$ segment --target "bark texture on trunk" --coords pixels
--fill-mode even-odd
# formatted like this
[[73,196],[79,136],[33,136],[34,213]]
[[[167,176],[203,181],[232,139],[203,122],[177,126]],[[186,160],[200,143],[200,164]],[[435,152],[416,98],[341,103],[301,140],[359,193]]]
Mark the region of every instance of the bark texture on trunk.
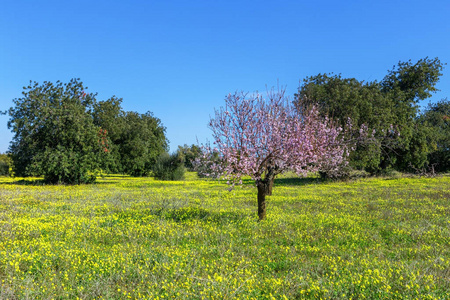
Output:
[[271,173],[265,175],[267,176],[263,179],[257,180],[256,183],[258,191],[257,199],[258,201],[258,214],[259,220],[261,220],[265,219],[266,215],[266,195],[272,195],[272,190],[274,182],[275,175]]
[[266,213],[266,202],[265,198],[266,194],[266,188],[262,185],[264,184],[259,184],[257,185],[258,191],[257,199],[258,201],[258,214],[259,220],[261,220],[265,219]]

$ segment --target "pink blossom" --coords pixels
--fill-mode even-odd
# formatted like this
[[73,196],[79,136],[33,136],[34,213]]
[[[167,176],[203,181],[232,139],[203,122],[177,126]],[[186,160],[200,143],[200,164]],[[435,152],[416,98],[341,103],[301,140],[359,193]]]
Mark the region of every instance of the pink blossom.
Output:
[[275,92],[273,90],[268,92],[266,99],[260,94],[249,95],[245,93],[229,94],[225,100],[225,106],[215,111],[215,116],[210,120],[209,127],[213,130],[214,143],[223,163],[222,176],[228,179],[239,179],[243,176],[250,176],[256,180],[260,180],[269,168],[275,169],[277,174],[290,170],[294,171],[300,175],[304,175],[308,172],[316,171],[327,165],[327,169],[342,164],[348,152],[341,139],[340,134],[342,128],[334,126],[330,120],[320,117],[317,109],[313,107],[307,112],[300,114],[285,95],[283,90]]

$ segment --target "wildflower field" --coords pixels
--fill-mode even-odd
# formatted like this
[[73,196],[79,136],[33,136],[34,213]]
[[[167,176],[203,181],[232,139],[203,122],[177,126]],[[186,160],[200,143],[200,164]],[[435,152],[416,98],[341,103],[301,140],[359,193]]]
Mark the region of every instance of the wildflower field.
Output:
[[268,197],[267,219],[259,223],[256,213],[256,189],[251,181],[230,191],[224,183],[197,179],[190,173],[190,179],[180,182],[163,182],[152,179],[115,176],[106,177],[91,185],[71,186],[46,186],[38,179],[0,178],[0,299],[161,299],[165,298],[190,299],[450,299],[450,177],[424,178],[381,178],[344,182],[322,182],[313,178],[281,178],[276,181],[272,196]]

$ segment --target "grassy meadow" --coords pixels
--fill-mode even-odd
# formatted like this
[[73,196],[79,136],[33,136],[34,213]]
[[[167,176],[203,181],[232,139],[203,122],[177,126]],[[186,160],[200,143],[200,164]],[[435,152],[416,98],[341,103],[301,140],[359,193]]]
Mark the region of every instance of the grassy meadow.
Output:
[[272,196],[268,197],[267,220],[258,223],[256,212],[256,188],[249,182],[230,191],[225,183],[196,179],[192,172],[187,180],[178,182],[163,182],[148,178],[113,176],[102,178],[96,184],[76,186],[45,185],[38,179],[0,178],[0,299],[269,299],[450,299],[450,177],[424,178],[374,178],[345,182],[322,182],[316,179],[281,178],[276,181]]

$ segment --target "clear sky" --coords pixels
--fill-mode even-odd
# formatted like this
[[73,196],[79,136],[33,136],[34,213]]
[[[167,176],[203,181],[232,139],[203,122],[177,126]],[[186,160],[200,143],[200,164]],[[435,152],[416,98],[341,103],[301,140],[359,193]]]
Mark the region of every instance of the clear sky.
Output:
[[[12,104],[12,99],[21,97],[22,87],[33,81],[68,81],[72,78],[81,78],[89,92],[98,92],[98,100],[105,100],[114,95],[123,98],[123,108],[128,111],[153,112],[165,125],[172,152],[180,145],[202,142],[211,137],[207,124],[215,109],[223,104],[225,95],[236,90],[251,91],[265,91],[266,86],[284,85],[289,95],[294,95],[303,77],[332,72],[366,81],[381,80],[388,70],[400,61],[439,57],[442,62],[450,63],[450,0],[326,1],[281,0],[273,1],[220,0],[122,1],[110,0],[70,1],[0,0],[0,111],[8,109]],[[450,66],[446,66],[437,87],[441,90],[430,101],[437,101],[450,95]],[[7,129],[8,116],[0,116],[0,152],[6,152],[13,134]]]

